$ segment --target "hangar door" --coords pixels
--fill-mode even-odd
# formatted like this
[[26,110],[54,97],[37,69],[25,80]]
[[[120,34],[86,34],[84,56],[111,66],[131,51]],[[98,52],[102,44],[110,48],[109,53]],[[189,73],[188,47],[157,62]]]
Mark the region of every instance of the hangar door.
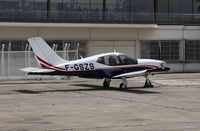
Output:
[[130,56],[136,56],[136,52],[135,41],[90,41],[88,44],[88,54],[89,56],[97,54],[104,53],[113,52],[114,50],[114,48],[117,52],[124,53]]

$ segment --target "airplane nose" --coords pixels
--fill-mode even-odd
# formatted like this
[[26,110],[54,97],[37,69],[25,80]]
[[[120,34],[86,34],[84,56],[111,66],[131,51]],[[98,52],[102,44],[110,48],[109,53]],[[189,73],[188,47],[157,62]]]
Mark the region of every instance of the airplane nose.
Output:
[[165,61],[164,61],[160,61],[160,64],[163,68],[166,63]]
[[166,64],[166,62],[164,61],[160,60],[158,61],[162,64]]
[[161,67],[162,72],[163,71],[169,71],[170,69],[170,68],[165,66],[166,62],[164,61],[160,61],[162,69]]

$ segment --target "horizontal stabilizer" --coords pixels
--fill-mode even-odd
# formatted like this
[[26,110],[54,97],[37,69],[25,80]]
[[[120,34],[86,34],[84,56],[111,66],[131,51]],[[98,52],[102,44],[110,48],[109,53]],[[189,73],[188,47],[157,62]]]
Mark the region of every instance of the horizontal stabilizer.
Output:
[[54,72],[54,70],[48,69],[41,69],[33,67],[29,67],[27,68],[23,68],[19,70],[21,70],[28,73],[45,73]]
[[115,76],[112,78],[116,78],[127,77],[133,77],[141,75],[143,75],[148,71],[146,70],[141,70],[143,71],[138,71],[134,72],[136,71],[132,72],[126,73]]

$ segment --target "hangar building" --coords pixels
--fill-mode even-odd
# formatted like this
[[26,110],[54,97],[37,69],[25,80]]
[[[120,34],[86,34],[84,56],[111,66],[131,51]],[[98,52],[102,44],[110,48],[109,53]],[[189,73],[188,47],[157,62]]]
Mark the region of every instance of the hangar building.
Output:
[[[0,78],[16,76],[23,76],[24,74],[17,69],[29,66],[36,66],[35,61],[33,61],[33,55],[26,39],[30,37],[39,36],[43,38],[64,58],[66,58],[66,48],[69,48],[70,56],[69,54],[71,60],[74,52],[76,55],[76,49],[79,42],[79,54],[85,57],[99,53],[110,52],[114,49],[119,52],[122,52],[137,58],[146,58],[161,59],[167,61],[173,72],[200,72],[200,0],[0,0],[0,73],[1,71]],[[69,43],[71,47],[66,47]]]

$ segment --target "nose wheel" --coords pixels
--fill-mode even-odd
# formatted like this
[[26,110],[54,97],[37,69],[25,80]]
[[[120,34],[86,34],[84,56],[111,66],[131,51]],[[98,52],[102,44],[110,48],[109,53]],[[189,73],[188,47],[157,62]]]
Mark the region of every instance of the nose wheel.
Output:
[[110,86],[111,79],[107,78],[105,78],[103,84],[104,87],[107,88]]
[[122,90],[128,89],[127,88],[127,84],[128,86],[127,79],[126,77],[122,77],[121,80],[124,82],[120,84],[119,88]]
[[120,89],[122,90],[127,89],[127,85],[126,85],[123,83],[120,84]]
[[146,73],[145,78],[146,79],[144,87],[149,88],[153,88],[153,86],[150,80],[149,81],[149,77]]

